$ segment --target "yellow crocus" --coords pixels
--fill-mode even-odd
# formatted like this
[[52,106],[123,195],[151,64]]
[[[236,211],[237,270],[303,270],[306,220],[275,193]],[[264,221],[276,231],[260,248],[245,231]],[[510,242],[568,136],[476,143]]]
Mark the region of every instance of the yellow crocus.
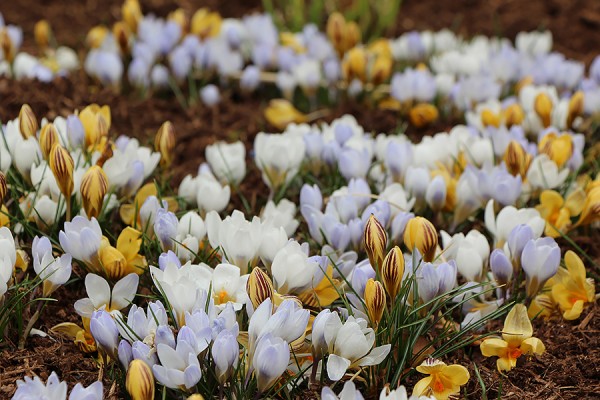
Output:
[[321,307],[325,307],[330,305],[339,298],[340,288],[339,290],[340,281],[333,278],[333,267],[329,265],[326,272],[326,276],[313,288],[303,293],[298,296],[304,305],[317,308]]
[[492,126],[497,128],[500,127],[501,123],[501,115],[496,113],[493,111],[487,108],[486,108],[481,111],[481,121],[484,126]]
[[534,101],[534,110],[539,117],[541,121],[544,128],[550,127],[551,123],[551,119],[553,107],[553,103],[549,96],[545,93],[539,93],[536,97]]
[[549,318],[553,313],[556,308],[556,305],[554,301],[552,296],[548,294],[538,294],[531,302],[528,308],[528,318],[532,319],[540,317],[545,318]]
[[509,128],[514,125],[520,125],[525,117],[524,112],[522,108],[519,104],[515,103],[506,107],[502,112],[503,119],[506,126]]
[[278,129],[283,130],[289,123],[303,123],[308,121],[308,117],[299,111],[288,101],[284,99],[274,99],[269,102],[268,106],[264,111],[265,117],[269,123]]
[[430,262],[434,259],[435,253],[438,243],[438,237],[436,229],[430,221],[423,217],[417,216],[408,221],[405,229],[404,238],[404,242],[410,251],[414,251],[415,247],[421,253],[424,261]]
[[[141,221],[139,215],[140,209],[148,197],[153,196],[158,196],[158,191],[155,184],[152,182],[146,184],[139,189],[134,198],[133,203],[121,205],[119,211],[122,221],[129,226],[141,226]],[[178,208],[177,203],[173,197],[167,197],[162,199],[167,201],[169,211],[175,212]]]
[[502,338],[492,338],[486,339],[481,343],[480,348],[483,356],[488,357],[494,356],[498,357],[497,364],[498,371],[508,371],[515,367],[519,357],[524,354],[543,354],[545,350],[545,346],[540,339],[533,337],[533,328],[528,316],[527,309],[524,304],[517,304],[511,310],[506,317],[502,334]]
[[374,269],[380,272],[386,254],[387,240],[388,242],[387,234],[383,226],[372,213],[365,226],[364,233],[364,246],[371,264]]
[[218,12],[211,12],[206,8],[201,8],[194,13],[191,20],[191,32],[203,39],[218,35],[221,29],[222,22],[222,18]]
[[567,133],[560,135],[553,132],[547,134],[539,141],[538,146],[539,153],[547,154],[549,158],[553,160],[557,165],[560,168],[571,158],[574,148],[573,140],[571,135]]
[[600,221],[600,186],[593,186],[587,193],[580,217],[576,225],[583,225],[590,224],[594,222]]
[[369,318],[374,328],[377,329],[377,327],[382,318],[386,305],[386,294],[383,285],[378,281],[368,278],[364,292],[364,299]]
[[131,273],[135,273],[141,275],[146,269],[147,263],[145,257],[139,254],[142,242],[141,236],[141,232],[131,227],[126,227],[118,237],[116,247],[111,246],[106,237],[103,237],[98,254],[102,266],[102,270],[107,277],[113,280],[117,280]]
[[105,105],[100,107],[98,104],[91,104],[86,107],[80,112],[78,116],[81,121],[84,128],[85,136],[85,143],[88,150],[91,146],[92,149],[100,143],[102,138],[107,136],[111,125],[111,112],[109,107]]
[[439,113],[437,109],[433,104],[425,103],[420,103],[412,107],[409,111],[409,119],[412,125],[418,128],[421,128],[430,124],[436,121],[439,117]]
[[135,359],[129,363],[126,378],[126,387],[127,391],[133,400],[154,400],[155,388],[154,377],[151,369],[146,362],[140,359]]
[[595,296],[594,283],[592,279],[586,279],[586,270],[582,261],[574,252],[569,250],[564,257],[566,268],[559,268],[557,275],[554,279],[557,283],[552,286],[552,296],[563,313],[563,317],[567,320],[573,320],[579,318],[586,303],[590,303],[594,301]]
[[420,380],[414,387],[412,396],[433,396],[438,400],[447,400],[450,396],[460,392],[460,387],[468,382],[470,375],[467,369],[463,366],[455,364],[453,365],[448,365],[441,361],[429,358],[416,368],[418,372],[429,375],[429,376]]
[[535,207],[541,217],[545,219],[546,223],[545,230],[545,235],[555,238],[567,233],[571,226],[571,217],[580,214],[585,200],[585,193],[582,189],[577,189],[569,195],[566,200],[557,192],[553,190],[546,190],[541,193],[540,198],[540,204]]
[[362,47],[354,47],[347,52],[342,62],[342,74],[345,80],[349,82],[354,79],[358,79],[363,82],[366,82],[367,62],[367,51]]

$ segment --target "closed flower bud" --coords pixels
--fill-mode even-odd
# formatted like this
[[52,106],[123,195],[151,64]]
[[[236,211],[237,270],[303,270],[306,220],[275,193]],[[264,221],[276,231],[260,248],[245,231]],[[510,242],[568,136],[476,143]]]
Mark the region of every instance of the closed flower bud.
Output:
[[16,50],[15,46],[11,38],[7,29],[3,27],[0,31],[0,49],[4,52],[4,57],[9,63],[12,62],[15,56]]
[[38,123],[35,115],[31,107],[27,104],[23,104],[20,111],[19,116],[19,126],[21,134],[26,141],[30,137],[35,137],[38,127]]
[[51,33],[51,29],[49,24],[47,20],[40,20],[35,24],[34,29],[34,35],[36,44],[42,49],[47,48],[50,42]]
[[58,132],[56,128],[53,123],[49,123],[41,128],[39,139],[40,148],[42,153],[43,158],[47,160],[50,153],[55,144],[59,143],[59,139]]
[[86,37],[86,43],[88,47],[93,48],[97,48],[101,46],[105,38],[108,33],[108,29],[104,26],[99,25],[94,27],[90,29]]
[[201,8],[194,13],[191,20],[191,33],[197,35],[203,39],[215,36],[219,33],[221,29],[222,19],[220,15],[215,12],[211,12],[205,8]]
[[126,389],[133,400],[153,400],[155,392],[154,376],[149,366],[143,361],[139,359],[134,359],[129,365],[126,378]]
[[420,103],[411,108],[409,112],[409,119],[412,125],[418,128],[423,127],[437,120],[439,115],[437,108],[433,104],[425,103]]
[[49,166],[55,177],[62,194],[64,195],[66,199],[70,199],[74,187],[73,178],[74,162],[69,152],[59,144],[55,144],[50,153],[49,161]]
[[381,55],[376,58],[371,69],[370,79],[373,84],[380,84],[388,80],[391,74],[392,66],[393,62],[390,56]]
[[129,28],[131,32],[137,32],[137,26],[139,22],[143,17],[140,5],[138,0],[126,0],[122,7],[122,17],[125,22]]
[[88,218],[98,217],[102,209],[104,198],[108,190],[108,179],[102,168],[97,165],[94,165],[88,169],[82,178],[80,188],[83,206]]
[[167,121],[162,124],[155,137],[155,143],[154,141],[155,150],[161,154],[161,164],[165,167],[169,167],[171,164],[173,156],[173,151],[175,147],[175,133],[173,125],[170,121]]
[[204,397],[202,395],[198,394],[194,394],[190,396],[185,400],[204,400]]
[[126,273],[127,261],[121,252],[113,246],[109,245],[106,240],[103,244],[99,251],[99,257],[102,267],[102,269],[107,278],[113,280],[117,280],[123,277]]
[[102,167],[106,161],[112,157],[114,153],[113,150],[113,144],[111,141],[107,141],[105,144],[101,154],[96,163],[97,166]]
[[386,298],[385,291],[381,283],[370,278],[367,282],[364,293],[364,298],[369,317],[373,326],[376,328],[381,320],[386,306]]
[[510,105],[503,111],[505,124],[509,128],[515,125],[521,125],[521,124],[525,117],[522,107],[516,103]]
[[395,245],[388,253],[383,262],[381,273],[381,279],[386,290],[393,302],[400,289],[405,267],[404,257],[399,247]]
[[273,283],[267,274],[258,267],[255,267],[248,277],[246,288],[247,293],[255,310],[256,310],[261,303],[267,299],[272,299],[274,292]]
[[347,52],[342,63],[342,69],[343,75],[345,80],[349,82],[355,79],[365,82],[366,80],[366,72],[367,54],[364,48],[360,47],[355,47]]
[[551,121],[552,111],[553,106],[552,101],[549,96],[545,93],[539,93],[536,97],[534,103],[534,109],[536,113],[539,117],[542,123],[543,127],[547,128],[551,125]]
[[484,126],[492,126],[497,128],[500,126],[501,120],[499,115],[491,110],[486,108],[481,113],[481,121]]
[[578,91],[574,93],[569,101],[568,109],[567,122],[567,127],[571,127],[576,117],[582,114],[584,109],[584,94],[582,91]]
[[345,43],[344,46],[347,50],[355,46],[360,42],[361,38],[361,32],[359,27],[357,23],[352,21],[346,23],[344,38]]
[[425,218],[418,216],[409,221],[405,229],[404,238],[404,242],[411,251],[417,248],[422,255],[424,261],[431,262],[434,258],[438,240],[437,231],[431,222]]
[[503,159],[506,165],[508,171],[514,176],[521,175],[522,177],[526,176],[528,170],[532,160],[532,158],[530,154],[526,152],[520,143],[514,140],[512,140],[509,144],[504,154]]
[[2,204],[4,199],[8,192],[8,189],[6,177],[0,170],[0,204]]
[[129,39],[130,31],[128,25],[123,21],[119,21],[114,24],[112,29],[113,35],[117,42],[122,53],[127,54],[129,50]]
[[574,147],[571,134],[563,134],[559,136],[555,133],[548,133],[539,140],[538,149],[539,153],[547,154],[550,159],[556,163],[560,169],[572,156]]
[[178,24],[181,28],[182,33],[184,34],[188,32],[189,28],[189,20],[184,9],[180,8],[179,8],[174,11],[170,12],[167,17],[167,21],[172,21]]
[[346,23],[344,18],[342,14],[338,12],[333,12],[329,17],[327,23],[326,29],[327,35],[333,45],[340,55],[344,53],[346,49],[344,47],[344,32]]
[[380,270],[384,260],[387,243],[387,234],[384,228],[374,215],[372,213],[365,226],[364,235],[364,245],[371,264],[374,269]]

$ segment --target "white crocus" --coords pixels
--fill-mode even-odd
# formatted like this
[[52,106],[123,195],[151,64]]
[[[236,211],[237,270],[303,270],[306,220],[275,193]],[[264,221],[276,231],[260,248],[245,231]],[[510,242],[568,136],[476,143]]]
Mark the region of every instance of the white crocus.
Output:
[[476,230],[470,230],[467,235],[460,233],[451,236],[443,230],[441,234],[444,249],[443,256],[449,260],[455,260],[457,265],[458,271],[463,277],[469,281],[478,281],[481,277],[483,269],[490,253],[490,246],[485,236]]
[[295,217],[297,209],[296,204],[286,199],[282,199],[277,205],[270,199],[261,213],[261,221],[266,224],[270,223],[273,226],[279,227],[280,226],[284,228],[286,233],[289,237],[293,236],[300,222]]
[[203,174],[196,177],[196,203],[200,209],[206,212],[214,211],[221,212],[226,208],[230,200],[231,192],[229,185],[222,186],[220,182],[219,182],[211,176]]
[[234,210],[234,212],[223,220],[221,220],[218,214],[214,211],[208,213],[205,220],[209,241],[212,248],[220,248],[223,255],[223,259],[239,267],[242,275],[248,273],[249,268],[253,267],[256,263],[262,241],[262,224],[260,218],[254,217],[251,221],[247,221],[243,213],[238,210]]
[[134,273],[129,274],[118,281],[111,290],[108,282],[103,278],[97,275],[91,273],[86,275],[85,282],[86,290],[88,298],[81,299],[76,301],[74,307],[77,313],[81,316],[90,319],[94,311],[103,309],[109,312],[125,309],[133,300],[137,291],[139,280],[139,276]]
[[164,271],[153,266],[150,267],[151,276],[156,287],[162,292],[172,308],[176,322],[180,326],[185,325],[185,312],[191,313],[196,309],[203,308],[206,303],[202,303],[202,299],[205,298],[206,290],[210,284],[211,278],[211,271],[209,267],[203,264],[198,266],[189,262],[180,267],[173,263],[167,263]]
[[542,190],[549,189],[553,189],[563,184],[569,175],[569,169],[565,168],[560,171],[556,163],[545,154],[540,154],[534,158],[527,172],[527,179],[533,190],[538,189]]
[[72,267],[71,268],[72,256],[69,254],[64,254],[60,257],[55,258],[52,251],[52,246],[48,237],[38,237],[36,236],[33,241],[32,246],[33,266],[36,273],[43,282],[43,296],[49,296],[59,287],[67,282],[71,275]]
[[205,150],[205,156],[207,161],[210,166],[212,171],[219,180],[234,185],[238,185],[243,179],[246,173],[246,164],[245,159],[246,153],[244,144],[240,141],[229,144],[225,142],[219,142],[207,146]]
[[154,365],[152,368],[154,375],[159,382],[168,387],[174,389],[189,389],[196,385],[201,378],[201,371],[198,358],[192,344],[184,340],[178,339],[175,349],[163,343],[157,345],[157,355],[160,361],[161,365]]
[[301,246],[297,241],[289,241],[287,245],[280,250],[276,255],[271,265],[271,269],[274,285],[278,292],[284,294],[300,294],[319,284],[323,278],[325,273],[318,262],[309,259],[308,254],[308,246]]
[[246,283],[248,279],[248,275],[240,276],[240,270],[237,266],[229,264],[219,264],[214,269],[212,277],[212,290],[214,302],[218,309],[224,308],[227,303],[231,303],[236,311],[239,311],[247,301]]
[[87,266],[94,266],[98,260],[98,251],[100,247],[102,238],[102,231],[98,222],[94,217],[90,220],[82,216],[77,216],[70,222],[65,222],[63,230],[59,232],[59,241],[62,248],[65,252],[71,254],[74,259],[84,262]]
[[541,218],[539,212],[532,208],[526,208],[518,209],[512,206],[506,206],[496,215],[494,211],[494,200],[490,200],[487,204],[485,211],[485,225],[489,232],[493,235],[495,246],[500,249],[507,240],[510,233],[514,227],[520,224],[528,224],[532,229],[534,238],[539,238],[543,233],[545,225],[545,220]]
[[302,135],[288,134],[269,134],[262,132],[257,134],[254,142],[255,160],[257,167],[261,170],[263,179],[266,185],[273,191],[290,182],[298,172],[304,157],[305,149],[304,141]]
[[0,230],[0,299],[5,294],[8,289],[7,285],[13,273],[14,266],[16,262],[17,257],[14,239],[10,230],[6,227],[1,227]]
[[361,318],[355,318],[351,316],[343,323],[339,320],[339,316],[336,313],[334,319],[332,317],[325,335],[325,339],[328,345],[328,351],[330,354],[327,361],[327,373],[329,378],[334,381],[340,380],[344,375],[347,369],[359,366],[366,366],[377,365],[382,362],[389,353],[391,348],[391,344],[388,344],[373,348],[375,341],[375,333],[372,328],[368,328],[368,322]]

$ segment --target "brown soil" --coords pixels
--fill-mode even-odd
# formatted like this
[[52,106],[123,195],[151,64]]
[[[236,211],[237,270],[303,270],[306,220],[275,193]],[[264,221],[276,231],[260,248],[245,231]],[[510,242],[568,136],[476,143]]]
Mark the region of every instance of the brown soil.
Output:
[[[116,94],[108,89],[99,89],[81,72],[48,84],[24,81],[0,80],[0,121],[17,117],[21,104],[29,102],[38,117],[64,115],[93,102],[110,105],[113,117],[112,135],[124,134],[140,138],[143,143],[148,143],[164,120],[172,120],[177,133],[176,157],[172,171],[174,185],[188,173],[194,173],[202,161],[205,146],[217,140],[244,140],[249,151],[256,132],[269,129],[262,116],[263,99],[223,93],[223,102],[214,110],[197,104],[184,110],[172,96],[144,99]],[[526,2],[514,0],[459,0],[453,1],[419,0],[404,0],[394,34],[416,29],[433,29],[450,28],[467,36],[476,34],[499,35],[514,38],[519,31],[547,28],[553,30],[555,49],[569,56],[589,63],[600,49],[600,2],[581,0],[538,0]],[[500,397],[514,399],[544,399],[599,398],[600,355],[598,339],[600,331],[599,307],[595,306],[576,322],[535,323],[536,335],[545,342],[547,351],[541,358],[520,362],[518,368],[503,378]],[[34,49],[32,37],[33,24],[40,18],[49,19],[59,43],[80,48],[90,26],[102,23],[110,24],[120,16],[121,0],[85,0],[70,2],[68,6],[61,0],[20,0],[1,2],[0,9],[6,21],[23,27],[25,35],[25,49]],[[96,380],[98,371],[94,359],[82,355],[71,342],[48,338],[33,337],[23,351],[15,351],[12,345],[0,346],[0,398],[8,398],[15,389],[15,381],[26,375],[38,375],[44,379],[54,370],[72,386],[77,380],[87,385]],[[164,15],[178,6],[190,11],[205,6],[221,12],[224,16],[237,17],[260,8],[260,1],[141,0],[143,9]],[[77,322],[73,307],[74,300],[85,297],[82,282],[77,282],[57,292],[58,303],[47,307],[37,328],[47,331],[54,324],[68,320]],[[390,132],[397,128],[398,120],[394,113],[350,104],[344,104],[334,108],[328,119],[350,112],[368,129],[377,132]],[[500,379],[493,360],[483,358],[475,348],[472,357],[478,366],[487,390],[487,398],[498,398]],[[252,167],[240,190],[247,195],[254,211],[265,201],[267,191],[256,169]],[[471,364],[471,380],[467,388],[468,398],[482,398],[482,390],[478,384]],[[408,134],[415,137],[449,127],[441,123],[425,131],[409,130]],[[112,384],[105,376],[105,395]],[[466,365],[470,361],[465,357],[460,360]]]

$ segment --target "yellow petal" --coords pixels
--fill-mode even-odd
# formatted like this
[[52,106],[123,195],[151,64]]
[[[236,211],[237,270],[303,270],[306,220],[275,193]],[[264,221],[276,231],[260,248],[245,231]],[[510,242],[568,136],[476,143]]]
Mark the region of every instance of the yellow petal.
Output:
[[441,372],[444,367],[446,367],[445,363],[439,360],[435,359],[426,359],[422,364],[416,367],[416,370],[421,373],[426,374],[432,374]]
[[569,210],[572,215],[579,215],[582,211],[585,203],[586,195],[585,191],[580,188],[575,189],[567,198],[564,206]]
[[431,380],[432,382],[432,377],[430,376],[422,379],[417,382],[418,383],[414,386],[412,395],[415,396],[421,396],[426,395],[431,392],[430,386]]
[[586,277],[586,270],[584,265],[581,259],[577,254],[570,250],[566,252],[564,259],[567,269],[571,278],[582,284],[582,287],[585,281]]
[[530,337],[522,342],[520,348],[523,354],[543,354],[545,350],[545,346],[540,339],[534,337]]
[[141,232],[135,229],[130,227],[126,227],[121,233],[118,238],[116,247],[128,261],[132,259],[138,254],[142,243]]
[[585,304],[583,300],[578,300],[573,304],[572,304],[571,308],[564,311],[563,316],[565,320],[574,320],[578,319],[583,311],[584,305]]
[[503,358],[498,358],[497,363],[497,369],[500,371],[509,371],[513,368],[516,367],[516,359],[514,358],[502,357]]
[[70,322],[61,323],[56,325],[49,330],[54,333],[63,335],[73,340],[75,339],[77,334],[82,328],[76,324]]
[[531,337],[533,333],[533,329],[527,313],[527,308],[522,304],[516,304],[511,310],[506,317],[502,336],[504,340],[508,342],[510,346],[512,344],[517,346],[524,340]]
[[483,356],[488,357],[495,356],[500,357],[504,357],[506,354],[508,346],[507,342],[501,339],[497,338],[488,338],[483,341],[480,345],[480,349]]
[[467,383],[470,377],[468,370],[464,366],[455,364],[443,368],[442,373],[444,377],[451,381],[454,386],[459,386],[463,385]]

